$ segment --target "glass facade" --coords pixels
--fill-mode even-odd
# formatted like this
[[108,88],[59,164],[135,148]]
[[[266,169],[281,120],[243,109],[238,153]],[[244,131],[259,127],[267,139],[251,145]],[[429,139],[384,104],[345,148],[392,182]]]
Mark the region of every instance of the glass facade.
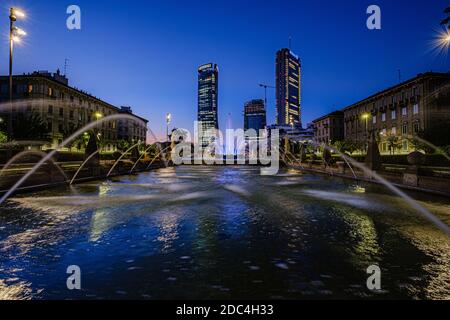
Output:
[[[211,63],[200,66],[198,69],[198,120],[201,125],[199,129],[203,132],[211,132],[219,129],[218,120],[218,65]],[[205,135],[200,142],[203,148],[214,142],[216,135]]]
[[265,105],[263,100],[251,100],[245,104],[244,109],[244,130],[254,129],[258,132],[266,127],[266,112]]
[[276,93],[277,115],[277,125],[291,125],[298,127],[302,127],[301,118],[301,63],[299,58],[290,50],[286,48],[278,51],[276,55]]

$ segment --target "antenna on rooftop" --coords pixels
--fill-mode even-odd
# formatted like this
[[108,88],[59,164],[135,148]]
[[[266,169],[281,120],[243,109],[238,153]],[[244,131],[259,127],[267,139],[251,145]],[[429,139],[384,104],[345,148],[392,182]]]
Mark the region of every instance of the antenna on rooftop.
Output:
[[64,67],[64,76],[68,77],[67,76],[67,71],[69,59],[65,58]]

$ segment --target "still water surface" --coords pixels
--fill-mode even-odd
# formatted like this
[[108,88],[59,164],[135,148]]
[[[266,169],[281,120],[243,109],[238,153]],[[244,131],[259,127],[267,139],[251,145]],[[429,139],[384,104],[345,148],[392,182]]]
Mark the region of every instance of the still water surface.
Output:
[[[284,299],[388,298],[423,299],[450,299],[450,239],[407,206],[403,201],[380,186],[365,185],[365,193],[352,182],[330,177],[306,174],[296,171],[284,171],[274,177],[260,177],[258,168],[244,167],[180,167],[78,185],[71,188],[41,192],[13,197],[0,208],[0,298],[17,299],[241,299],[267,298]],[[414,194],[416,200],[450,225],[450,199]],[[374,294],[366,288],[367,268],[375,264],[382,268],[382,290]],[[82,291],[69,291],[66,286],[66,268],[71,265],[79,265],[82,273]]]

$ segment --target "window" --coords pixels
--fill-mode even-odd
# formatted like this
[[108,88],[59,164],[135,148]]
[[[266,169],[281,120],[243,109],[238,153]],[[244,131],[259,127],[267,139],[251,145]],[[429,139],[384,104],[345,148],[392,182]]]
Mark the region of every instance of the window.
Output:
[[402,145],[403,151],[407,151],[408,149],[408,142],[407,140],[403,140]]
[[73,119],[74,117],[74,111],[71,110],[69,114],[70,119]]
[[382,129],[381,131],[381,135],[386,136],[386,129]]
[[377,117],[375,116],[373,116],[372,120],[373,124],[376,124],[377,122]]
[[415,122],[413,126],[414,133],[417,133],[415,134],[419,133],[420,130],[420,126],[418,122]]
[[53,107],[54,106],[50,105],[48,107],[48,114],[53,114]]
[[392,111],[391,112],[391,116],[392,120],[395,120],[396,118],[396,111],[394,110]]
[[402,110],[402,116],[407,116],[407,107],[403,107]]
[[47,90],[48,96],[51,96],[49,97],[53,96],[53,89],[50,87],[48,87],[48,92]]
[[418,104],[414,104],[413,109],[413,114],[415,115],[419,113],[419,105]]
[[382,123],[383,122],[387,121],[386,120],[386,113],[382,113],[381,116]]
[[33,85],[29,84],[28,87],[28,92],[29,94],[33,93]]
[[51,133],[53,129],[52,122],[48,122],[47,124],[47,128],[48,132],[50,132]]
[[61,118],[64,114],[64,109],[63,108],[59,108],[59,116],[61,116]]
[[59,133],[63,133],[64,129],[63,131],[63,124],[60,123],[58,127]]
[[391,132],[392,135],[396,135],[397,133],[396,127],[392,127]]
[[403,135],[407,135],[408,133],[408,126],[405,122],[405,124],[403,124],[402,129],[402,133]]

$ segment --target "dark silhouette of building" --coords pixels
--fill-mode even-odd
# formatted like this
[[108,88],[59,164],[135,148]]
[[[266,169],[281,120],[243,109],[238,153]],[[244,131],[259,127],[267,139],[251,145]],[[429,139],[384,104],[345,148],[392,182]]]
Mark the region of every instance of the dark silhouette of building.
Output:
[[244,107],[244,130],[254,129],[258,132],[263,129],[265,129],[267,124],[266,121],[266,111],[264,101],[265,100],[258,99],[252,100],[246,103]]
[[[218,118],[218,65],[211,63],[200,66],[198,69],[198,120],[201,124],[201,128],[202,132],[212,132],[212,130],[216,131],[219,129]],[[215,141],[216,134],[213,135],[203,136],[200,142],[203,148]]]
[[[13,101],[16,102],[12,110],[0,111],[0,116],[5,117],[12,116],[14,124],[22,117],[33,115],[39,118],[46,130],[43,134],[47,142],[43,145],[42,149],[56,148],[64,139],[77,130],[98,119],[123,112],[121,109],[87,93],[69,85],[68,79],[58,71],[54,74],[47,71],[40,71],[29,74],[17,75],[13,76]],[[94,130],[102,142],[102,151],[116,151],[118,137],[118,121],[109,121],[98,126]],[[135,121],[131,121],[134,127],[129,129],[138,140],[145,141],[147,130],[147,120],[134,115]],[[0,75],[0,104],[9,101],[9,77]]]
[[313,121],[314,127],[314,141],[317,143],[322,143],[329,144],[339,141],[344,140],[344,111],[335,111]]
[[293,53],[290,49],[285,48],[278,51],[276,55],[276,94],[277,116],[277,125],[290,125],[296,127],[302,127],[301,116],[301,63],[299,57]]

